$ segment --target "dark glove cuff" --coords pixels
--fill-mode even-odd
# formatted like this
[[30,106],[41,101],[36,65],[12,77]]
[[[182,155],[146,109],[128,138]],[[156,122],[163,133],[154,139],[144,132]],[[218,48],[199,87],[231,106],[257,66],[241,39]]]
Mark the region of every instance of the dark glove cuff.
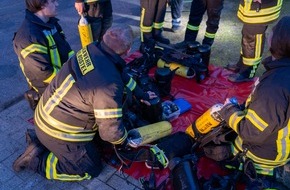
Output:
[[232,114],[233,113],[237,111],[241,111],[240,110],[239,106],[235,104],[230,103],[226,105],[220,110],[220,114],[223,119],[227,121],[228,121],[229,118]]

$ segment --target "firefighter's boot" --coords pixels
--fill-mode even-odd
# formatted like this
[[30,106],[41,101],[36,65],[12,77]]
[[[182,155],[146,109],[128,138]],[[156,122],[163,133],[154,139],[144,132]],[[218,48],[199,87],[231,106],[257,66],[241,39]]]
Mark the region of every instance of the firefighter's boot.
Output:
[[238,72],[239,72],[241,68],[243,63],[242,62],[242,58],[240,55],[239,61],[236,63],[231,63],[225,66],[226,69],[237,73]]
[[13,166],[14,171],[18,172],[25,169],[29,169],[35,171],[37,171],[38,166],[40,161],[39,158],[39,156],[43,153],[45,149],[41,144],[31,143],[26,149],[24,153],[21,155],[14,161]]
[[154,29],[154,33],[153,37],[154,35],[154,40],[161,43],[169,45],[167,44],[170,44],[170,40],[169,39],[164,37],[162,33],[162,29]]

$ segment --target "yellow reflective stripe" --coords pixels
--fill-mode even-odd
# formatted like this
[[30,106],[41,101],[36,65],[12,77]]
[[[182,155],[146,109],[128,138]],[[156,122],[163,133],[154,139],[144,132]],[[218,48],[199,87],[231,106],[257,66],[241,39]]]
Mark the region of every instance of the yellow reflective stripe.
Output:
[[25,59],[30,53],[34,53],[35,52],[47,54],[48,53],[47,51],[47,47],[44,46],[39,44],[32,44],[22,50],[21,53],[22,57]]
[[122,116],[122,108],[117,108],[113,109],[94,109],[95,117],[99,119],[117,118],[121,118]]
[[263,34],[258,34],[254,37],[256,38],[255,42],[256,40],[255,49],[255,57],[256,59],[260,59],[261,57],[262,46],[263,38]]
[[75,52],[73,50],[69,52],[68,57],[69,58],[71,58],[74,54]]
[[56,32],[56,29],[51,30],[53,31],[44,30],[43,32],[45,35],[48,41],[49,45],[50,56],[52,64],[56,69],[58,71],[61,67],[61,63],[59,54],[57,48],[56,44],[52,36],[53,35],[51,34]]
[[163,27],[164,22],[163,24],[163,22],[159,23],[154,22],[153,24],[153,28],[158,29],[162,29]]
[[145,13],[145,10],[146,12],[145,8],[142,8],[140,18],[140,30],[141,36],[140,34],[141,38],[141,42],[144,42],[144,37],[143,33],[145,32],[149,33],[152,32],[152,26],[147,27],[143,25]]
[[229,125],[234,131],[238,132],[238,124],[244,116],[244,112],[242,111],[238,111],[236,112],[235,112],[230,116],[229,121]]
[[24,66],[22,62],[21,63],[20,58],[17,59],[19,59],[20,67],[22,71],[22,72],[24,75],[26,79],[28,84],[37,92],[38,92],[38,89],[33,86],[29,79],[26,75],[24,70]]
[[215,38],[216,33],[212,33],[206,32],[205,35],[205,37],[210,38]]
[[260,118],[254,110],[248,109],[248,111],[245,117],[247,119],[254,125],[252,126],[255,126],[258,130],[263,131],[264,131],[264,129],[268,127],[268,123],[267,123],[261,118]]
[[139,28],[142,30],[140,31],[145,32],[149,32],[147,33],[152,32],[152,26],[143,26]]
[[281,5],[265,9],[261,9],[259,12],[259,14],[257,14],[256,10],[250,10],[250,8],[244,7],[241,4],[239,7],[239,10],[237,14],[238,18],[240,18],[243,22],[250,23],[263,23],[270,22],[275,20],[279,17],[280,13]]
[[135,88],[137,84],[135,80],[132,78],[130,78],[130,81],[125,85],[131,90],[129,91],[133,91]]
[[277,153],[278,153],[276,158],[275,161],[285,161],[289,157],[290,149],[290,142],[289,135],[290,137],[289,129],[290,125],[290,121],[289,119],[287,126],[282,129],[281,128],[278,132],[278,136],[276,142],[277,149]]
[[250,3],[246,3],[245,1],[245,6],[243,7],[244,6],[240,4],[239,7],[238,12],[246,16],[251,17],[262,17],[264,16],[276,14],[280,12],[283,0],[278,0],[277,4],[278,5],[267,8],[264,8],[260,10],[258,14],[257,14],[256,10],[251,10],[251,1]]
[[195,31],[198,31],[199,30],[199,26],[195,26],[188,24],[187,25],[187,29]]
[[[40,129],[47,134],[55,138],[66,141],[73,142],[77,142],[90,141],[94,138],[95,134],[95,131],[91,131],[91,133],[68,133],[62,130],[61,131],[52,129],[51,127],[47,126],[48,124],[51,126],[53,126],[48,123],[51,122],[42,116],[41,118],[40,113],[43,105],[41,104],[42,99],[41,99],[37,108],[35,112],[35,122]],[[46,123],[43,122],[42,119],[45,120]],[[85,132],[84,129],[83,132]]]
[[56,75],[57,71],[54,67],[53,72],[48,78],[43,81],[43,82],[48,84],[48,82],[49,84]]
[[49,179],[55,179],[63,181],[79,181],[87,179],[91,179],[91,176],[87,173],[85,173],[85,175],[83,177],[79,175],[62,174],[58,174],[57,172],[56,165],[57,167],[58,158],[51,152],[48,156],[46,162],[46,178]]
[[116,141],[110,143],[115,144],[120,144],[124,142],[128,135],[127,130],[126,132],[126,128],[123,136],[123,137]]
[[62,83],[59,88],[58,87],[55,91],[50,97],[46,103],[44,107],[45,111],[49,114],[50,114],[52,110],[53,110],[55,106],[57,106],[62,99],[70,89],[73,85],[75,82],[75,81],[71,74],[69,74]]
[[262,59],[262,57],[256,58],[248,58],[242,57],[243,62],[245,65],[252,66],[258,65],[261,61]]

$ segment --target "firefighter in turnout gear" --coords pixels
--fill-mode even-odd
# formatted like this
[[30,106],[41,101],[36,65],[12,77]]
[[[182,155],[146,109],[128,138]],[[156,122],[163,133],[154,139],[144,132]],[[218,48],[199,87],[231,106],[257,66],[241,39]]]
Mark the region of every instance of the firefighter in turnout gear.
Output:
[[233,82],[242,82],[252,80],[261,61],[265,43],[265,33],[268,25],[278,19],[280,12],[282,6],[283,0],[253,0],[249,1],[245,0],[241,0],[238,10],[237,16],[243,23],[242,33],[241,50],[241,54],[238,62],[234,64],[230,64],[225,67],[237,73],[231,74],[227,79]]
[[144,92],[137,86],[135,81],[131,79],[126,81],[122,75],[122,70],[125,65],[124,61],[121,57],[127,54],[131,47],[133,40],[133,31],[129,26],[124,25],[120,26],[114,26],[107,30],[104,36],[102,42],[95,42],[78,51],[62,68],[55,78],[47,88],[41,98],[35,111],[35,128],[37,136],[40,141],[47,149],[46,151],[33,144],[28,146],[25,152],[14,162],[13,167],[15,171],[19,171],[23,169],[32,169],[49,179],[68,181],[78,181],[92,178],[98,176],[102,169],[101,156],[96,147],[97,144],[102,140],[117,146],[125,146],[127,141],[127,132],[122,119],[123,111],[123,94],[125,89],[130,89],[139,99],[146,98],[151,99],[157,96],[153,93],[148,93]]
[[176,44],[175,46],[178,48],[185,48],[189,42],[190,43],[195,42],[199,31],[199,27],[203,18],[204,13],[207,12],[207,20],[206,25],[207,25],[205,34],[203,39],[202,44],[206,44],[210,46],[213,44],[215,37],[217,31],[219,27],[219,23],[221,14],[223,7],[223,0],[192,0],[189,18],[186,29],[185,34],[184,41]]
[[62,66],[74,53],[65,38],[62,28],[58,23],[58,19],[54,17],[57,13],[56,8],[58,5],[57,1],[53,0],[42,1],[36,0],[26,0],[26,13],[25,18],[20,28],[15,34],[13,41],[14,50],[17,55],[20,62],[20,66],[30,88],[26,93],[26,98],[28,97],[33,98],[29,100],[30,106],[35,108],[37,102],[36,100],[35,105],[31,105],[36,97],[39,97],[43,93],[47,86],[55,76]]
[[112,26],[113,18],[112,11],[113,13],[112,7],[111,0],[76,0],[75,3],[75,7],[79,15],[85,15],[86,18],[91,27],[94,42],[95,41],[101,41],[106,31]]
[[166,44],[170,44],[170,41],[162,35],[164,18],[165,17],[167,0],[140,0],[141,8],[140,24],[141,36],[141,45],[140,49],[142,53],[143,52],[143,48],[148,44],[146,43],[151,43],[152,39],[158,42]]
[[[272,56],[267,58],[262,62],[265,67],[266,71],[255,84],[255,88],[247,99],[244,111],[233,104],[229,103],[221,109],[221,116],[227,123],[238,135],[234,142],[232,149],[234,154],[241,152],[245,152],[245,157],[252,160],[258,174],[272,175],[275,168],[282,166],[282,167],[290,161],[290,140],[289,136],[290,126],[290,114],[289,110],[290,88],[289,84],[290,76],[290,38],[289,34],[290,28],[290,16],[285,16],[273,28],[272,32],[268,40]],[[281,172],[288,175],[282,176],[282,180],[287,182],[283,184],[290,188],[290,172],[288,168],[287,171]]]

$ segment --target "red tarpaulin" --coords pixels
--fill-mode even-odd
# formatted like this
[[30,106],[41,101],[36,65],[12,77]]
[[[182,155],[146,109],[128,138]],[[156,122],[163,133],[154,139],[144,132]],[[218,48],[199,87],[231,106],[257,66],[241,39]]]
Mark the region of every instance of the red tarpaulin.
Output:
[[[183,98],[191,104],[192,108],[187,112],[181,115],[176,119],[171,122],[173,129],[173,133],[179,131],[183,131],[194,121],[209,108],[216,103],[223,103],[227,98],[236,97],[239,103],[243,103],[251,92],[254,86],[254,82],[234,83],[227,80],[227,76],[232,73],[226,69],[212,65],[209,65],[209,76],[199,83],[196,82],[195,78],[189,79],[175,75],[172,81],[171,88],[171,94],[176,98]],[[211,160],[204,158],[199,160],[198,169],[198,177],[202,176],[207,179],[211,176],[209,175],[216,173],[222,175],[226,174],[222,170],[218,168],[216,164]],[[137,179],[144,177],[148,180],[151,170],[146,168],[144,163],[133,163],[130,169],[125,169],[124,172]],[[168,168],[163,170],[155,170],[157,185],[169,177],[169,172]],[[137,51],[125,60],[128,62],[140,56],[142,56]],[[172,189],[171,184],[167,183],[166,189]],[[149,74],[153,76],[155,69],[152,69]]]

